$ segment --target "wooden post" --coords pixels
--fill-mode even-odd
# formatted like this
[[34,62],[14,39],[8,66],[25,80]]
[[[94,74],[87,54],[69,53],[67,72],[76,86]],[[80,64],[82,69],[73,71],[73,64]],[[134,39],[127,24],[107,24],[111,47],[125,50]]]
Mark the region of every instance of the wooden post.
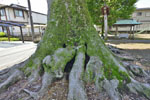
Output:
[[116,31],[115,35],[117,38],[118,30],[118,26],[116,26]]
[[129,31],[130,36],[128,37],[132,38],[132,26],[130,26],[130,33]]
[[133,24],[133,40],[134,38],[134,32],[135,34],[134,29],[135,28]]
[[10,43],[10,34],[9,27],[6,27],[7,29],[8,40]]
[[20,26],[21,37],[23,44],[24,42],[24,37],[23,36],[22,27]]
[[41,28],[39,25],[39,33],[42,38]]

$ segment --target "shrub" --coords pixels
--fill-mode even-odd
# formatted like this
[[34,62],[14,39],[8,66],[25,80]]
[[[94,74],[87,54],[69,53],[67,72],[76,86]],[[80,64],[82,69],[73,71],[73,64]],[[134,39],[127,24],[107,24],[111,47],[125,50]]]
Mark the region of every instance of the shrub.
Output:
[[[0,37],[0,41],[8,41],[8,38],[6,37]],[[21,39],[17,38],[10,38],[10,41],[19,41]]]
[[0,37],[4,37],[6,34],[4,32],[0,32]]

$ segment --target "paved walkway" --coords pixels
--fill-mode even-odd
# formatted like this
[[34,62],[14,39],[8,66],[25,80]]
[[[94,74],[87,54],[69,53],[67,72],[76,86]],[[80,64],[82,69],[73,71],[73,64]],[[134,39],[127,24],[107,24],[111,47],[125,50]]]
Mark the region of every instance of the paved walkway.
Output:
[[36,48],[37,45],[31,42],[25,42],[24,44],[20,41],[16,41],[18,42],[0,42],[0,70],[13,66],[15,64],[17,64],[27,59],[35,52]]

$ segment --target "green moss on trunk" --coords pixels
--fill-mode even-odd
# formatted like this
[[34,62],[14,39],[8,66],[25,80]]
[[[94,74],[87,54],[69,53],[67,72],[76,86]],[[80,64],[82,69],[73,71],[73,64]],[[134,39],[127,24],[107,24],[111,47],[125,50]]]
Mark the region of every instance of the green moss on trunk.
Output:
[[[104,77],[110,80],[113,79],[118,79],[120,83],[126,81],[126,83],[130,82],[130,79],[126,70],[122,65],[121,63],[116,60],[108,49],[105,45],[103,40],[100,38],[93,25],[93,23],[87,8],[86,1],[84,0],[54,0],[50,8],[51,10],[47,28],[45,33],[32,59],[35,58],[39,58],[37,59],[43,60],[45,56],[50,55],[55,55],[55,50],[56,52],[59,48],[63,48],[63,46],[76,48],[84,45],[87,44],[86,50],[82,50],[83,52],[87,51],[88,56],[97,56],[103,63],[103,68],[98,71],[102,70],[104,74]],[[60,69],[61,65],[65,66],[66,62],[68,62],[68,60],[62,60],[56,67],[54,59],[49,66],[45,66],[45,70],[49,70],[53,72],[56,70]],[[63,57],[67,56],[68,52],[64,52],[64,53],[59,56]],[[31,65],[35,63],[32,60],[29,64],[29,66],[33,66]],[[89,75],[93,73],[89,71]]]

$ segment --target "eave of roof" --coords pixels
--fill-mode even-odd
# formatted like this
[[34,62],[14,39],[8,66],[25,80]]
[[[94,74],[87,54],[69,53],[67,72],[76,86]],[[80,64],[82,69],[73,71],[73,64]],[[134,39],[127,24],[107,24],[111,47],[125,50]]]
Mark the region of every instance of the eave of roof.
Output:
[[20,26],[18,27],[22,26],[26,26],[24,24],[20,24],[12,22],[6,21],[1,21],[0,19],[0,26],[4,26],[8,27],[13,26]]
[[12,25],[0,23],[0,26],[9,27],[13,26]]
[[23,8],[17,7],[12,7],[7,5],[5,6],[0,7],[1,8],[11,8],[18,9],[26,11],[28,11],[28,10]]
[[[0,7],[1,8],[11,8],[18,9],[26,11],[30,11],[27,9],[18,7],[14,7],[7,5],[3,6]],[[31,12],[35,13],[47,16],[47,14],[42,13],[34,11]]]
[[135,10],[150,10],[150,8],[148,7],[146,8],[138,8]]
[[127,19],[123,20],[118,20],[115,24],[114,22],[114,26],[127,26],[136,25],[140,25],[142,23],[135,21],[137,20],[130,19]]

